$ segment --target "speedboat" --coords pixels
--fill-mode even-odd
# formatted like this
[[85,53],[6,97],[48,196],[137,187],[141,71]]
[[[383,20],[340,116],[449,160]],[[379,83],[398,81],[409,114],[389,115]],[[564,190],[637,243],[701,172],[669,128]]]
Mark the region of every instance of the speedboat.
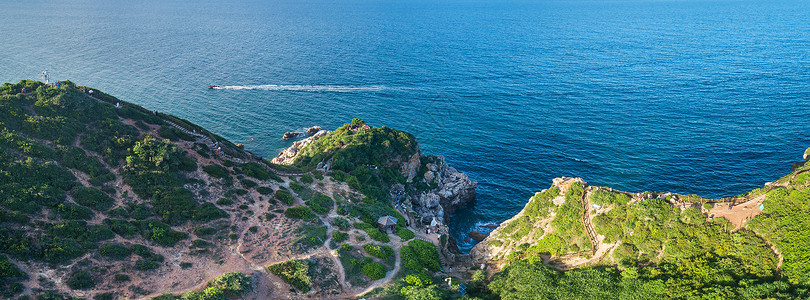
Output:
[[208,85],[208,88],[211,89],[219,88],[221,86],[217,85]]

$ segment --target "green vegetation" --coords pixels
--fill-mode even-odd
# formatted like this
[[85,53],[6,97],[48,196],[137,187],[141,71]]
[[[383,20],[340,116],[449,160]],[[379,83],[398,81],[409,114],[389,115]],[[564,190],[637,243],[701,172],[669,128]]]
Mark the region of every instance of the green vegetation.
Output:
[[237,272],[229,272],[221,275],[209,281],[203,290],[197,290],[184,293],[179,296],[175,296],[171,294],[166,294],[153,298],[163,300],[184,300],[188,299],[199,300],[225,300],[231,298],[235,298],[244,295],[252,290],[252,280],[250,275]]
[[361,272],[372,280],[376,280],[381,279],[385,277],[386,271],[385,267],[381,263],[371,262],[370,263],[366,263],[361,266]]
[[338,231],[334,231],[332,234],[332,241],[334,241],[336,243],[340,243],[347,240],[348,238],[348,234],[343,232]]
[[624,205],[628,203],[631,197],[624,193],[614,192],[606,190],[603,188],[594,189],[590,194],[592,202],[601,206],[611,205]]
[[396,229],[396,235],[400,237],[403,241],[407,241],[412,239],[416,236],[415,235],[412,231],[406,228],[399,226]]
[[77,187],[73,189],[71,193],[73,197],[75,202],[84,206],[94,209],[98,211],[103,211],[108,209],[114,204],[114,200],[98,189],[94,188]]
[[230,174],[227,168],[221,166],[216,164],[211,164],[213,165],[208,165],[203,167],[202,170],[211,176],[217,178],[225,178],[230,175]]
[[565,200],[557,211],[557,214],[551,223],[553,232],[562,239],[571,243],[571,249],[575,251],[591,251],[591,245],[584,225],[582,219],[584,213],[583,208],[583,197],[584,189],[582,185],[575,182],[570,185],[568,190],[565,194]]
[[89,272],[82,270],[83,271],[78,271],[71,274],[66,283],[70,288],[83,290],[88,289],[95,287],[95,282]]
[[550,212],[555,206],[552,201],[552,199],[559,195],[559,189],[556,185],[552,185],[549,189],[534,195],[526,206],[525,210],[525,214],[530,217],[539,218],[544,218],[548,216]]
[[267,267],[269,271],[278,276],[287,283],[301,291],[306,292],[310,290],[312,285],[311,279],[308,273],[310,268],[309,262],[306,260],[289,260],[284,262],[278,263]]
[[292,205],[293,203],[294,198],[293,197],[288,190],[282,187],[280,188],[275,193],[274,197],[278,200],[285,205]]
[[403,267],[408,270],[415,272],[420,272],[424,269],[435,273],[441,269],[439,255],[436,246],[431,243],[419,240],[412,240],[406,245],[402,246],[401,251],[401,258]]
[[311,175],[307,174],[302,174],[300,178],[301,182],[303,182],[309,184],[313,183],[314,181]]
[[21,270],[7,259],[4,255],[0,255],[0,296],[6,297],[10,297],[20,293],[23,289],[23,285],[17,281],[23,280],[28,278],[27,274]]
[[347,230],[351,228],[351,223],[349,223],[349,221],[344,218],[340,217],[337,217],[333,219],[333,225],[337,226],[340,230]]
[[658,299],[664,298],[675,299],[734,299],[791,298],[801,295],[806,295],[806,290],[797,289],[782,281],[777,281],[770,277],[762,278],[746,272],[740,263],[730,258],[720,258],[709,255],[659,265],[640,268],[629,268],[623,271],[608,267],[595,267],[576,269],[565,272],[555,270],[543,264],[539,258],[533,257],[515,262],[496,275],[488,287],[500,299]]
[[755,232],[773,243],[783,256],[782,270],[781,274],[793,284],[810,285],[810,241],[810,200],[810,190],[808,186],[810,173],[805,172],[795,177],[788,188],[776,188],[766,194],[763,214],[751,220],[750,226]]
[[334,206],[334,202],[332,198],[321,193],[315,193],[306,203],[313,211],[321,215],[328,213],[330,209]]
[[364,231],[373,239],[380,242],[386,243],[390,242],[390,238],[387,234],[382,232],[374,226],[367,223],[359,222],[354,224],[354,228],[360,229]]
[[303,206],[296,206],[294,207],[290,207],[286,209],[284,213],[286,217],[290,218],[308,220],[315,218],[314,214],[310,208]]
[[368,243],[363,245],[363,249],[370,255],[381,259],[386,260],[393,257],[394,253],[393,248],[387,245],[380,246]]
[[324,244],[324,243],[327,238],[327,227],[314,225],[305,224],[300,226],[295,232],[300,237],[294,243],[300,248],[302,252],[309,248],[319,247]]
[[[312,169],[320,162],[332,159],[333,178],[337,180],[347,182],[349,186],[360,191],[367,196],[377,201],[387,200],[388,195],[388,187],[393,183],[405,183],[404,179],[395,167],[385,167],[392,158],[406,159],[416,153],[417,145],[414,137],[410,134],[385,127],[368,127],[362,120],[356,119],[350,124],[346,124],[302,149],[293,166],[300,168]],[[380,170],[371,170],[368,166],[376,166]]]

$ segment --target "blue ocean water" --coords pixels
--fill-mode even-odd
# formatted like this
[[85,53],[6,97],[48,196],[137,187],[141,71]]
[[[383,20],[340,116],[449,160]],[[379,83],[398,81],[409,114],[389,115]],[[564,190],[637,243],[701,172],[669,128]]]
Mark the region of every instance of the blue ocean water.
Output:
[[[466,233],[487,223],[503,221],[518,212],[533,193],[549,186],[553,177],[578,176],[592,183],[630,191],[669,191],[715,197],[740,194],[786,173],[810,141],[810,2],[734,0],[518,1],[390,1],[345,0],[331,1],[113,1],[83,0],[75,1],[0,1],[0,82],[36,79],[46,67],[53,77],[93,86],[129,101],[191,120],[267,158],[291,143],[279,140],[283,132],[316,125],[332,129],[356,117],[416,134],[425,153],[446,155],[448,162],[480,183],[476,200],[452,216],[452,231],[465,251],[473,245],[463,241]],[[225,90],[207,90],[207,83],[233,87]]]

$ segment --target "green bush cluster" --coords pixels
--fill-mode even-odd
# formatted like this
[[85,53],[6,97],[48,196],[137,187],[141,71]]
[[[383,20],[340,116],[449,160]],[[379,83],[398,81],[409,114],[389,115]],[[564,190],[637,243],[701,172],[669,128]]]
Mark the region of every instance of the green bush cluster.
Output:
[[261,187],[257,187],[256,190],[257,192],[263,195],[269,195],[274,193],[274,191],[271,187],[263,186],[259,186]]
[[327,226],[323,226],[304,224],[295,230],[295,232],[299,237],[295,241],[295,245],[299,247],[302,252],[308,249],[322,246],[327,238]]
[[94,280],[88,271],[82,270],[83,271],[78,271],[71,274],[65,283],[72,289],[76,289],[80,290],[91,289],[96,285]]
[[619,192],[610,191],[603,188],[596,188],[590,193],[592,202],[601,206],[612,205],[625,205],[629,202],[631,198],[627,194]]
[[390,242],[390,238],[387,234],[382,232],[374,226],[367,223],[362,222],[354,223],[355,228],[363,230],[373,239],[380,242],[386,243]]
[[227,272],[209,281],[204,289],[186,292],[178,296],[171,294],[165,294],[152,298],[154,300],[223,300],[237,298],[246,294],[253,289],[251,276],[243,273],[235,272]]
[[286,209],[284,213],[286,217],[296,219],[300,219],[307,220],[315,218],[314,214],[310,208],[303,206],[297,206],[293,207],[290,207]]
[[104,211],[108,209],[115,203],[114,199],[113,199],[103,192],[95,188],[77,187],[72,190],[71,193],[73,197],[75,202],[84,206],[94,209],[98,211]]
[[370,262],[362,265],[361,268],[361,272],[372,280],[376,280],[384,278],[386,273],[386,269],[382,264],[374,262]]
[[202,168],[204,172],[205,172],[211,176],[217,178],[225,178],[229,176],[230,174],[227,168],[221,166],[217,164],[210,164],[212,165],[207,165]]
[[314,180],[311,175],[307,174],[302,174],[300,178],[301,182],[308,184],[312,184],[314,181]]
[[[555,234],[573,245],[572,250],[589,251],[592,247],[584,225],[582,219],[584,213],[582,199],[584,191],[584,187],[580,184],[575,182],[570,185],[568,190],[565,194],[565,200],[562,205],[558,208],[555,218],[551,221],[552,229]],[[531,229],[530,226],[520,226],[523,228]]]
[[303,292],[307,292],[311,289],[312,283],[309,273],[310,266],[308,260],[289,260],[284,262],[278,263],[267,267],[269,271],[278,276],[287,283]]
[[341,230],[347,230],[351,228],[351,223],[347,220],[345,218],[339,217],[335,217],[332,222],[334,223],[332,224],[336,226]]
[[157,133],[163,138],[173,141],[183,140],[188,141],[192,141],[194,140],[193,136],[182,131],[172,126],[168,125],[164,125],[159,128]]
[[539,257],[532,257],[514,262],[496,275],[488,286],[495,296],[501,299],[736,299],[795,298],[807,291],[790,286],[787,282],[778,280],[772,277],[761,277],[742,271],[746,269],[735,259],[718,257],[711,255],[704,255],[687,259],[680,259],[674,262],[637,268],[633,267],[620,271],[612,267],[586,267],[563,272],[555,270],[543,264]]
[[435,245],[431,243],[419,240],[413,240],[401,248],[401,255],[402,265],[408,270],[416,272],[422,271],[424,269],[435,273],[441,269],[441,265],[438,251]]
[[410,230],[406,228],[399,226],[397,226],[396,231],[396,235],[400,237],[402,241],[407,241],[412,239],[415,238],[415,234]]
[[275,191],[274,198],[278,200],[285,205],[292,205],[293,203],[294,198],[293,197],[288,190],[280,186],[279,190]]
[[336,243],[340,243],[348,239],[348,234],[343,232],[338,231],[334,231],[332,234],[332,240]]
[[381,246],[368,243],[363,245],[363,249],[370,255],[384,260],[394,256],[394,251],[390,246],[386,245]]
[[318,214],[323,215],[329,212],[330,209],[334,206],[334,202],[332,198],[321,193],[315,193],[309,200],[305,202],[312,210]]
[[[350,187],[359,191],[377,201],[388,200],[388,187],[394,183],[405,183],[404,179],[396,168],[388,167],[388,162],[395,158],[404,158],[409,157],[416,153],[417,145],[415,138],[410,134],[385,127],[367,127],[364,123],[360,125],[346,124],[302,149],[294,162],[294,166],[305,169],[313,169],[317,163],[331,159],[334,179],[348,183]],[[372,165],[378,167],[377,171],[370,169]]]

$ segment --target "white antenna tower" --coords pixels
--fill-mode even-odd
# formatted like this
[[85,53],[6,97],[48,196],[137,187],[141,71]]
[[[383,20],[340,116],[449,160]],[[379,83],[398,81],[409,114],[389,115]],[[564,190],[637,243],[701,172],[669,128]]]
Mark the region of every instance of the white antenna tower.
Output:
[[49,78],[50,78],[47,72],[47,69],[42,72],[41,76],[44,81],[44,82],[46,85],[49,84]]

